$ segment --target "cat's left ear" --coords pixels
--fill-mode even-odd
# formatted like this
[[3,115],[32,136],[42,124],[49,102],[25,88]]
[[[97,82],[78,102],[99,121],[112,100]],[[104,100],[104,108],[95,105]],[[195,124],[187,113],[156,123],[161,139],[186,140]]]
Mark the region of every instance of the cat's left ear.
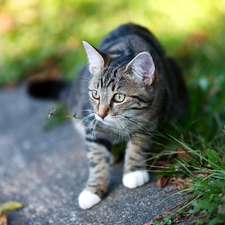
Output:
[[142,79],[145,85],[150,85],[153,83],[155,76],[155,65],[151,56],[148,52],[143,52],[139,54],[127,65],[127,66],[125,70],[131,69],[133,73]]
[[95,75],[99,73],[104,67],[108,62],[109,60],[109,56],[104,53],[98,50],[92,46],[88,43],[84,41],[83,40],[83,44],[87,54],[89,62],[89,70],[92,75]]

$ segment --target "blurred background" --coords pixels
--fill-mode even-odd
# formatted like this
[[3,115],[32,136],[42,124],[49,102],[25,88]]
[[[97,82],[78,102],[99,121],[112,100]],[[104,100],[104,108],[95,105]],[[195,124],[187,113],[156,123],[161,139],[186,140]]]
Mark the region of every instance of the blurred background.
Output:
[[37,74],[44,76],[64,76],[70,79],[74,78],[75,74],[83,65],[86,61],[86,54],[80,41],[85,40],[96,46],[102,38],[110,31],[121,24],[132,22],[139,24],[146,27],[152,31],[166,49],[169,54],[179,58],[185,57],[192,51],[200,51],[211,64],[223,64],[223,59],[218,56],[217,50],[222,49],[218,46],[224,46],[225,28],[224,22],[225,14],[225,0],[169,0],[171,1],[161,0],[154,1],[150,0],[124,0],[116,1],[94,0],[50,0],[46,1],[42,0],[0,0],[0,84],[9,84],[15,83],[23,79],[27,76]]
[[107,33],[121,24],[131,22],[139,24],[149,29],[160,41],[168,53],[176,58],[184,71],[184,76],[189,89],[191,102],[189,114],[189,122],[201,117],[201,122],[197,127],[199,131],[206,132],[206,126],[221,130],[225,122],[224,107],[225,97],[223,91],[225,84],[225,22],[225,0],[156,0],[124,0],[116,1],[92,0],[0,0],[0,87],[12,87],[31,76],[36,79],[43,78],[62,78],[72,80],[81,67],[86,63],[86,54],[80,41],[85,40],[95,46]]

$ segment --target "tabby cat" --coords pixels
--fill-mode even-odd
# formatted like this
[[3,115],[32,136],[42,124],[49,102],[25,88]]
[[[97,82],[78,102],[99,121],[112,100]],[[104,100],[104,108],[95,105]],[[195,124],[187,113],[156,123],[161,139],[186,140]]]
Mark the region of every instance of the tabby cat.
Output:
[[[187,103],[187,91],[179,68],[174,60],[166,55],[163,49],[153,35],[146,28],[130,23],[121,26],[114,30],[104,38],[100,45],[96,48],[84,41],[83,44],[86,51],[89,63],[79,73],[74,82],[70,87],[66,89],[64,84],[46,85],[49,89],[48,93],[49,97],[58,98],[58,93],[67,97],[68,105],[70,113],[79,117],[83,117],[82,122],[78,120],[73,120],[76,126],[82,133],[86,141],[87,151],[87,155],[89,162],[89,177],[85,188],[80,194],[78,199],[81,209],[88,209],[101,201],[106,194],[109,184],[109,172],[111,155],[110,151],[113,145],[120,141],[127,141],[127,146],[125,154],[124,170],[122,182],[125,187],[130,188],[135,188],[143,185],[149,181],[149,175],[143,162],[146,158],[146,154],[142,154],[150,151],[151,147],[151,140],[154,135],[147,135],[146,133],[154,134],[155,130],[159,128],[165,117],[168,115],[172,118],[176,117],[184,110]],[[43,89],[38,86],[32,85],[43,95]],[[63,92],[51,91],[55,86]],[[145,131],[146,134],[137,131]],[[32,87],[29,92],[32,94]],[[116,133],[120,136],[118,136],[112,133]]]

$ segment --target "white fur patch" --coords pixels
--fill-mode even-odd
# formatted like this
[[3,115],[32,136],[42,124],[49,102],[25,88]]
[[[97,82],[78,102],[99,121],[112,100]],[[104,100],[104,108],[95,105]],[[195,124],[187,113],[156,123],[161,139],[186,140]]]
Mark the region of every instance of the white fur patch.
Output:
[[136,172],[131,172],[127,174],[126,173],[123,177],[123,184],[125,187],[132,188],[136,188],[143,185],[147,182],[149,181],[149,175],[147,171],[134,171]]
[[87,190],[83,190],[80,194],[78,198],[79,204],[79,206],[83,209],[88,209],[90,208],[101,201],[101,200],[98,195],[95,194]]

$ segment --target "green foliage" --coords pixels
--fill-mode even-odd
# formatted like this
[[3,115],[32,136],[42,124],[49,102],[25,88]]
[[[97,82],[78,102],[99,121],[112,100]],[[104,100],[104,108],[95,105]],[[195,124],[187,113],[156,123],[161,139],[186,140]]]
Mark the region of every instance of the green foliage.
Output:
[[[26,0],[22,1],[16,0],[0,0],[1,7],[0,12],[0,32],[1,36],[0,73],[0,85],[11,82],[16,82],[33,73],[33,68],[40,67],[45,70],[44,62],[50,59],[59,67],[61,73],[68,79],[72,79],[77,71],[83,66],[86,61],[86,55],[81,44],[82,40],[90,41],[91,44],[97,45],[101,38],[114,28],[122,23],[133,22],[144,26],[150,29],[160,40],[170,54],[179,55],[179,51],[187,42],[187,38],[193,35],[203,34],[209,37],[223,28],[224,10],[225,6],[223,0],[187,0],[183,1],[171,0],[172,1],[160,0],[156,1],[134,0],[108,1],[107,3],[103,0],[78,0],[74,1],[68,0],[63,1],[57,0],[43,1],[45,0]],[[202,55],[202,61],[199,62],[200,67],[196,65],[195,71],[200,71],[202,67],[201,62],[209,67],[211,65],[204,62],[204,55],[209,60],[213,59],[213,63],[222,61],[222,58],[217,58],[217,53],[213,47],[206,43],[202,51],[197,49],[193,54],[197,51],[197,55]],[[217,38],[218,45],[223,42],[223,38],[217,33]],[[190,60],[189,63],[193,65],[194,61]],[[222,54],[222,47],[220,51]]]
[[[223,224],[225,223],[225,166],[224,168],[225,159],[223,155],[219,154],[212,150],[207,149],[207,158],[200,155],[202,161],[202,165],[190,168],[192,168],[192,170],[189,169],[190,165],[188,161],[181,160],[180,164],[183,168],[186,174],[191,178],[185,183],[187,188],[177,193],[192,193],[191,198],[192,200],[181,208],[179,210],[175,211],[168,216],[164,216],[160,221],[155,221],[154,224],[174,224],[174,222],[178,222],[179,215],[184,214],[189,215],[184,220],[194,219],[195,224],[206,224],[212,225],[220,223]],[[184,148],[190,148],[176,140],[178,144],[182,144]],[[206,163],[210,164],[213,167],[203,166]],[[199,156],[199,153],[192,149],[195,154]]]
[[[224,212],[225,214],[225,169],[224,165],[225,161],[224,157],[220,155],[214,151],[207,149],[207,155],[208,159],[202,156],[201,155],[201,159],[209,163],[213,168],[203,167],[196,167],[194,172],[187,169],[188,163],[183,161],[182,165],[186,170],[188,174],[193,180],[186,184],[190,187],[186,190],[190,193],[191,191],[195,196],[199,196],[192,202],[193,209],[189,211],[190,214],[194,214],[200,212],[201,212],[201,219],[197,220],[196,224],[209,224],[211,225],[219,223],[224,223],[225,221]],[[196,175],[200,174],[201,176]]]
[[[221,158],[214,150],[207,149],[207,154],[209,161],[210,162],[214,162],[210,164],[214,169],[225,169],[225,165]],[[217,166],[214,165],[217,164]]]

